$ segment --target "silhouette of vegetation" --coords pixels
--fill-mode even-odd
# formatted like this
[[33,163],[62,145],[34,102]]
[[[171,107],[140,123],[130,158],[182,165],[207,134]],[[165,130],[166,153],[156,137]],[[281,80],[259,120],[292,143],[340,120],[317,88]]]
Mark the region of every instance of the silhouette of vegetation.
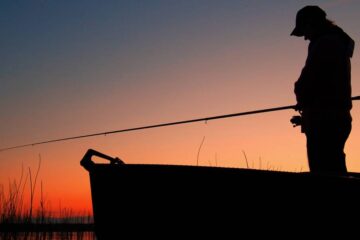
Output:
[[[57,215],[50,207],[44,196],[43,181],[40,181],[40,194],[38,207],[36,207],[35,197],[39,174],[41,166],[41,156],[39,156],[38,166],[34,177],[30,166],[26,175],[22,164],[21,173],[19,180],[9,180],[9,184],[6,191],[5,185],[0,185],[0,239],[51,239],[55,238],[64,239],[95,239],[93,231],[94,227],[92,214],[86,211],[76,212],[68,208],[63,208],[60,204]],[[29,203],[25,205],[25,198],[24,194],[27,187],[29,188]]]
[[199,161],[200,153],[202,147],[205,140],[205,136],[204,136],[198,150],[197,157],[197,167],[199,165]]

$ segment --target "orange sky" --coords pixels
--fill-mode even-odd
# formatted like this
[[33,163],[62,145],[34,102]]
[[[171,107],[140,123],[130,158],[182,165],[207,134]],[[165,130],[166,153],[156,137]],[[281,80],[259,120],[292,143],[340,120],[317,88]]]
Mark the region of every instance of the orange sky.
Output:
[[[223,114],[295,104],[293,86],[305,61],[307,44],[303,39],[288,36],[294,25],[296,11],[308,2],[270,4],[265,1],[261,4],[250,1],[226,1],[217,4],[210,1],[206,6],[198,3],[161,4],[156,2],[152,4],[116,4],[112,6],[91,4],[84,6],[78,2],[71,5],[56,3],[31,6],[30,10],[23,6],[3,6],[7,11],[6,38],[0,41],[0,45],[6,47],[4,69],[0,74],[3,82],[1,107],[0,148],[57,138]],[[0,184],[7,186],[9,179],[19,179],[22,165],[35,171],[40,153],[42,161],[39,177],[43,182],[45,196],[55,211],[59,205],[79,210],[91,208],[90,184],[87,172],[78,164],[88,148],[93,148],[112,156],[118,156],[127,163],[170,164],[196,165],[198,149],[204,136],[205,140],[200,154],[199,165],[233,167],[247,167],[243,152],[246,152],[250,168],[273,169],[288,171],[307,171],[305,137],[298,128],[293,128],[289,121],[294,111],[283,111],[223,120],[157,129],[50,144],[14,150],[0,153]],[[348,32],[356,42],[360,41],[358,12],[360,5],[355,1],[328,1],[324,8],[330,17]],[[360,102],[353,105],[353,129],[346,146],[347,166],[350,171],[360,172]],[[352,60],[353,72],[353,95],[360,95],[359,72],[360,60],[357,49]],[[29,13],[32,7],[38,14],[38,19]],[[67,12],[69,6],[73,11]]]

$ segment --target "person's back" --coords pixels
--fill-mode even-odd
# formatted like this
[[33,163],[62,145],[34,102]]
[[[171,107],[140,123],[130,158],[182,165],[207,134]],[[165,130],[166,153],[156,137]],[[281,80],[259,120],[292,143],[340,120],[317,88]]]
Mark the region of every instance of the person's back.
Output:
[[297,82],[295,84],[295,92],[299,109],[302,114],[302,131],[306,134],[309,165],[311,172],[317,172],[346,173],[345,155],[343,151],[345,143],[351,131],[351,118],[350,111],[352,107],[351,98],[351,70],[350,59],[352,56],[354,48],[354,41],[340,28],[325,18],[326,14],[323,10],[316,6],[307,6],[299,11],[297,17],[297,26],[292,33],[292,35],[299,36],[303,36],[310,41],[306,63]]

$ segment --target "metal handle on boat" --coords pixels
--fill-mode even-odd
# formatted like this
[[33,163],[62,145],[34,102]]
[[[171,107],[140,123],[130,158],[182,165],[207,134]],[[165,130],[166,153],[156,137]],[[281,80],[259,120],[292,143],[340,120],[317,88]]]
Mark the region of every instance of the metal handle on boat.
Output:
[[124,164],[124,162],[120,159],[117,157],[114,158],[104,154],[92,149],[89,149],[84,156],[80,162],[81,166],[83,166],[86,170],[90,171],[95,164],[91,159],[94,156],[96,156],[110,161],[110,164]]

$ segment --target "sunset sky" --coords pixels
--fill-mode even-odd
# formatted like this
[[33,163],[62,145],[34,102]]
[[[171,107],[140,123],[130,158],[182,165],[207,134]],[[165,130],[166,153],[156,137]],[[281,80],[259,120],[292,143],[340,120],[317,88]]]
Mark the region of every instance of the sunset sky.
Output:
[[[95,1],[91,0],[56,1],[52,0],[32,1],[2,0],[0,4],[0,110],[0,148],[59,138],[181,120],[295,104],[293,87],[305,62],[308,43],[303,38],[289,37],[294,26],[296,11],[306,5],[318,5],[359,44],[360,42],[360,0],[305,1],[265,0],[242,1],[238,0],[150,0]],[[199,165],[246,168],[245,153],[251,168],[272,169],[287,171],[308,171],[306,155],[305,138],[298,128],[293,128],[288,120],[297,112],[283,111],[236,118],[83,139],[0,152],[0,184],[7,186],[9,179],[20,179],[22,164],[26,172],[29,166],[35,173],[40,154],[42,161],[38,181],[42,180],[46,198],[55,210],[59,204],[79,210],[92,208],[88,173],[78,164],[89,147],[113,156],[117,156],[127,163],[196,165],[199,146],[205,136],[199,159]],[[346,146],[348,171],[360,172],[360,101],[353,106],[353,129]],[[356,47],[352,63],[352,78],[353,96],[360,95],[360,57]]]

